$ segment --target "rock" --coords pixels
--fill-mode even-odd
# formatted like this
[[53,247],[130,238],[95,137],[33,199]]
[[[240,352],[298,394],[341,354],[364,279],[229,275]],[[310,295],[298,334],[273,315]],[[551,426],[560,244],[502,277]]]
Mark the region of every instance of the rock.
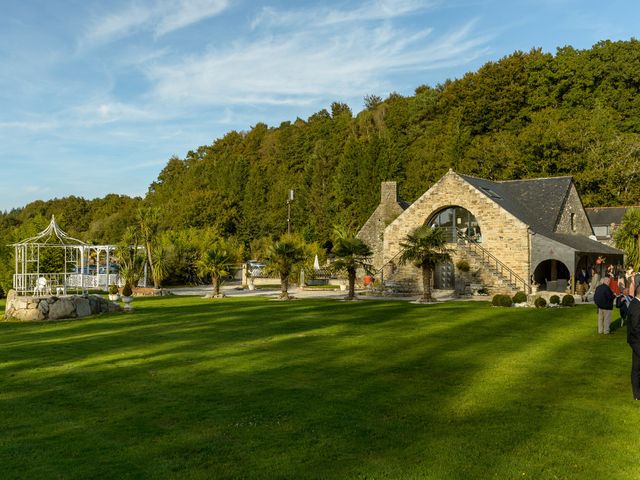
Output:
[[14,310],[12,317],[23,321],[40,321],[45,319],[44,313],[40,309],[34,308],[36,309]]
[[46,317],[49,311],[49,305],[48,301],[41,301],[38,306],[38,308]]
[[101,300],[100,298],[95,296],[91,296],[90,298],[89,296],[89,302],[90,306],[91,314],[97,314],[101,312]]
[[76,316],[79,318],[89,316],[92,314],[92,310],[89,298],[75,298],[76,312]]
[[50,305],[49,310],[49,319],[54,320],[66,318],[71,318],[73,313],[75,313],[75,307],[73,302],[70,299],[62,298],[56,302]]

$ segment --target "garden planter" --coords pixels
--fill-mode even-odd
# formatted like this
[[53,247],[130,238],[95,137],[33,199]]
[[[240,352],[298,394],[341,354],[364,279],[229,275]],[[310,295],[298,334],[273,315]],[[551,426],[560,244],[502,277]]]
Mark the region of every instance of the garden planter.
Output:
[[123,295],[122,300],[124,303],[124,309],[125,311],[129,311],[133,310],[133,307],[131,305],[133,298],[132,296],[124,296]]

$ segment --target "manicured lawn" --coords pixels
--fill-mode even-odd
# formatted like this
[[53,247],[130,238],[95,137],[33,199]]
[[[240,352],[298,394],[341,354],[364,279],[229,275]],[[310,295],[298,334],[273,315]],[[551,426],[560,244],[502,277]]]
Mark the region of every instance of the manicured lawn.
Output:
[[175,297],[160,299],[135,299],[136,313],[53,323],[0,323],[0,470],[2,478],[232,478],[555,479],[639,479],[640,407],[631,400],[629,381],[630,352],[622,329],[607,337],[597,335],[593,306],[547,311],[493,308],[484,303],[447,303],[428,307],[399,302],[364,301],[353,304],[320,300],[283,303],[257,299],[211,301],[198,298]]

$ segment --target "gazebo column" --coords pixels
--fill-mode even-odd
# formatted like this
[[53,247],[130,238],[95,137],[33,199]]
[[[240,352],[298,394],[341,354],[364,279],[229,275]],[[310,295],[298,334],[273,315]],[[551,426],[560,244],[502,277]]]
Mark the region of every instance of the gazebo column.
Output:
[[97,280],[96,283],[96,287],[100,287],[99,275],[101,274],[99,273],[100,267],[100,253],[101,249],[97,247],[96,252],[96,276]]
[[80,287],[82,292],[84,293],[84,280],[85,264],[84,259],[85,255],[84,251],[84,247],[79,247],[80,255],[80,273],[81,271],[80,278]]
[[110,278],[109,279],[110,271],[110,254],[109,247],[106,247],[106,266],[105,270],[106,274],[105,285],[105,290],[108,290],[109,286],[109,282]]

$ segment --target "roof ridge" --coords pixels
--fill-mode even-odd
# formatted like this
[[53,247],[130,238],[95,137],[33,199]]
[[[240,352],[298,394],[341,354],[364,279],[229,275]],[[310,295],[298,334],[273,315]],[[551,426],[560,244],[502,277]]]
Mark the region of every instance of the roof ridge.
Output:
[[640,208],[640,205],[622,205],[620,206],[614,206],[594,207],[585,207],[585,210],[602,209],[624,208]]
[[554,179],[573,179],[573,175],[562,175],[564,176],[549,177],[527,178],[521,179],[501,180],[493,181],[496,183],[523,182],[528,181],[549,180]]

